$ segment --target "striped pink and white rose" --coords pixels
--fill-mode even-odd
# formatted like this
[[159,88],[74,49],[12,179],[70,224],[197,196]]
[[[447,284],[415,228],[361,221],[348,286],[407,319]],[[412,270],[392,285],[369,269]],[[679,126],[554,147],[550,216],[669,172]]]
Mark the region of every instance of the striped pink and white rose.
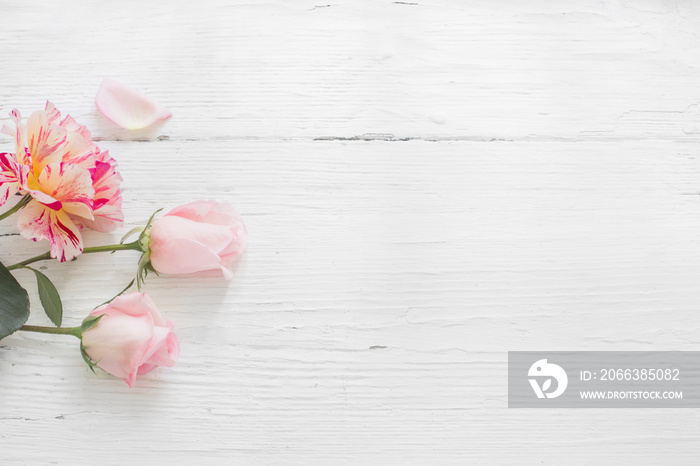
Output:
[[15,128],[4,126],[2,131],[15,137],[15,153],[0,153],[0,207],[15,193],[30,194],[31,200],[21,212],[18,219],[18,228],[23,237],[36,241],[45,239],[50,242],[51,256],[61,261],[71,260],[82,252],[83,246],[80,228],[86,227],[100,231],[111,231],[123,223],[120,187],[122,179],[116,169],[116,163],[107,151],[102,152],[92,141],[90,132],[68,115],[62,118],[60,113],[51,102],[47,102],[45,109],[33,113],[24,125],[19,110],[13,110],[10,114],[15,124]]

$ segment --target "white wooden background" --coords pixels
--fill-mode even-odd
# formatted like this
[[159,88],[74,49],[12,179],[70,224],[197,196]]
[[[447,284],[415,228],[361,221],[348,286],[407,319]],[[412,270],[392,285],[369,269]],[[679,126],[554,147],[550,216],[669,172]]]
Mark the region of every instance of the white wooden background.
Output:
[[[17,106],[26,116],[49,100],[84,123],[121,164],[127,225],[113,235],[87,234],[88,246],[113,241],[156,209],[202,198],[228,199],[242,211],[250,231],[250,245],[230,284],[214,279],[155,278],[146,289],[176,326],[183,343],[180,363],[141,378],[134,390],[105,374],[91,375],[81,359],[74,339],[20,333],[0,341],[0,465],[285,464],[296,465],[699,464],[700,410],[515,410],[507,408],[507,350],[699,350],[700,333],[700,5],[694,1],[448,1],[183,1],[161,2],[0,2],[0,115]],[[67,325],[78,323],[92,307],[111,297],[129,281],[138,257],[122,254],[86,256],[71,264],[46,263],[46,270],[63,293]],[[92,100],[104,75],[143,90],[175,112],[173,118],[157,128],[134,132],[119,129],[98,114]],[[44,251],[46,246],[3,236],[0,260],[10,263]],[[31,274],[17,272],[22,282],[35,294]],[[30,323],[48,324],[36,305]],[[3,222],[0,234],[16,233],[13,223]]]

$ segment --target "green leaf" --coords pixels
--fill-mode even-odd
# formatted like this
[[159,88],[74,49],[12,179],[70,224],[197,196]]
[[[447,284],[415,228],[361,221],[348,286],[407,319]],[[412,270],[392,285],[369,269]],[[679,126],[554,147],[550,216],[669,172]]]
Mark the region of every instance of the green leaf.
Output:
[[145,252],[141,257],[138,264],[136,276],[137,289],[141,292],[141,287],[144,282],[148,272],[148,266],[150,263],[150,252]]
[[123,244],[126,239],[136,233],[141,233],[144,229],[144,227],[140,227],[139,226],[135,227],[124,235],[120,241],[119,244]]
[[62,304],[59,293],[56,288],[46,275],[39,271],[33,268],[24,266],[28,269],[33,271],[36,275],[40,300],[46,314],[49,318],[57,327],[61,327],[63,310]]
[[141,234],[141,236],[144,236],[148,231],[155,217],[159,212],[163,210],[163,208],[160,208],[153,213],[147,222],[146,227],[145,225],[144,230]]
[[115,296],[109,300],[95,307],[95,309],[96,309],[101,306],[111,303],[113,300],[122,295],[129,289],[132,287],[136,279],[132,279],[130,283],[119,293]]
[[145,268],[146,270],[154,273],[158,276],[159,276],[158,272],[153,268],[152,264],[153,263],[149,261],[145,266]]
[[97,366],[97,363],[92,361],[88,356],[85,350],[85,346],[81,345],[83,344],[81,342],[80,349],[81,355],[83,359],[86,363],[92,372],[95,373],[94,367]]
[[0,339],[4,338],[18,330],[27,320],[29,316],[29,297],[27,291],[23,289],[5,266],[0,263]]
[[90,329],[95,326],[104,315],[103,313],[103,315],[95,316],[89,316],[84,319],[81,325],[81,333],[82,333]]

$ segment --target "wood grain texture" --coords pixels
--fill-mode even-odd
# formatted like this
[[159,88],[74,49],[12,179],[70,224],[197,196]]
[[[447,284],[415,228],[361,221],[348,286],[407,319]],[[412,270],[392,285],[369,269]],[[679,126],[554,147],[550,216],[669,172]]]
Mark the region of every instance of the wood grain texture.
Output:
[[[172,207],[195,198],[218,198],[234,202],[246,219],[251,240],[230,284],[216,279],[153,278],[146,290],[177,327],[183,352],[176,368],[154,371],[131,388],[103,373],[90,374],[72,339],[19,333],[0,342],[0,465],[247,464],[698,464],[700,413],[696,410],[507,410],[507,350],[697,350],[700,337],[700,187],[700,53],[700,9],[694,2],[416,2],[355,1],[327,6],[308,2],[170,2],[166,4],[45,2],[40,5],[2,2],[0,115],[17,106],[27,115],[49,98],[86,125],[121,164],[127,225],[113,235],[86,233],[88,246],[111,242],[161,207]],[[117,293],[131,278],[138,257],[128,252],[42,265],[63,294],[66,324],[78,323],[90,309]],[[143,89],[174,111],[175,117],[159,127],[137,132],[121,131],[98,114],[92,100],[103,75]],[[0,224],[3,264],[45,251],[45,246],[20,239],[11,221]],[[31,272],[17,272],[17,276],[38,303]],[[31,323],[49,324],[35,305]]]

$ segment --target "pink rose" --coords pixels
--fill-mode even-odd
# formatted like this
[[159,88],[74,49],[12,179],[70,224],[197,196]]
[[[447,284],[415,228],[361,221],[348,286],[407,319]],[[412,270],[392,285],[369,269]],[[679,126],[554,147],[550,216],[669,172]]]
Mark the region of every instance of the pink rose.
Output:
[[165,320],[146,293],[133,292],[116,298],[110,303],[99,307],[89,314],[93,316],[102,316],[95,326],[82,333],[82,344],[86,355],[100,367],[109,373],[124,380],[130,387],[134,386],[137,374],[144,374],[159,366],[172,367],[179,357],[179,339],[173,331],[173,322]]
[[214,201],[196,201],[174,209],[161,218],[153,222],[150,234],[150,259],[152,267],[159,273],[172,274],[187,274],[214,270],[221,271],[226,279],[231,279],[233,275],[231,265],[244,249],[247,242],[247,231],[241,217],[235,209],[228,204]]

